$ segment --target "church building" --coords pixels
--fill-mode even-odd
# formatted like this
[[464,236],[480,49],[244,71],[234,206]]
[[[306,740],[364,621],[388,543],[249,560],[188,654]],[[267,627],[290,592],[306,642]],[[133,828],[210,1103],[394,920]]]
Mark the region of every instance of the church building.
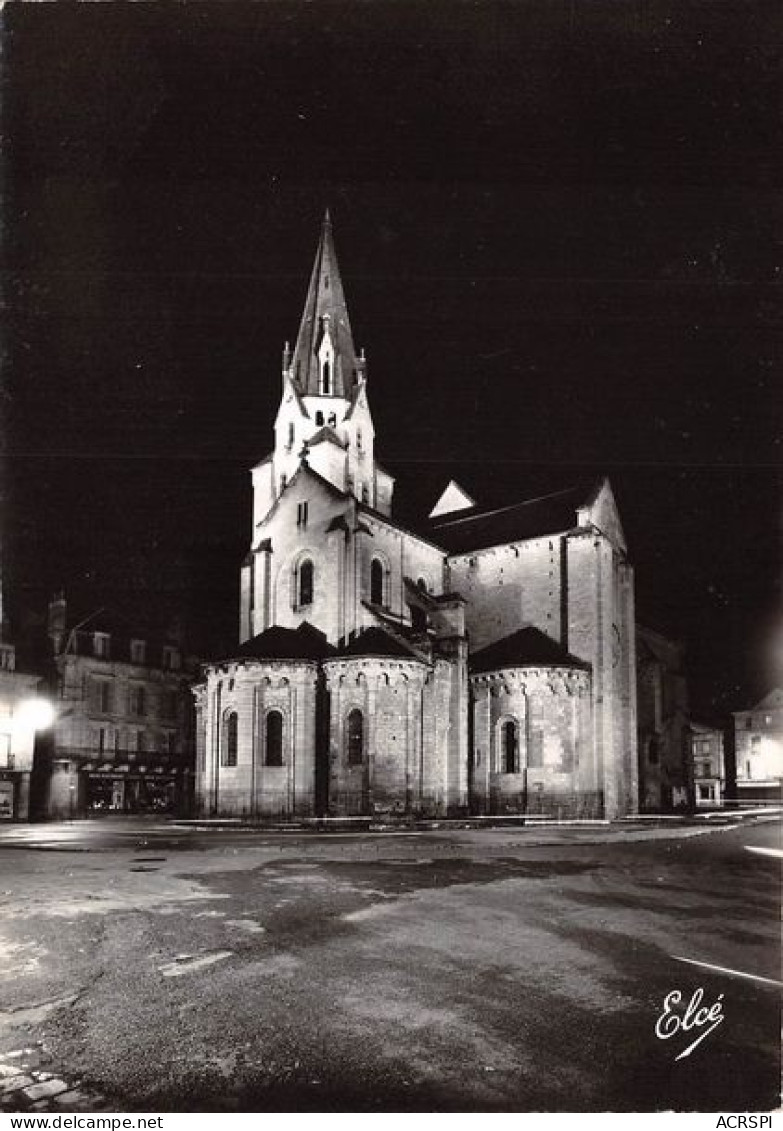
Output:
[[393,517],[394,479],[376,459],[366,357],[355,346],[328,213],[324,221],[298,335],[283,352],[281,401],[274,427],[274,450],[252,470],[253,510],[250,549],[242,565],[239,640],[231,655],[207,664],[196,694],[196,800],[200,813],[247,816],[537,814],[616,817],[637,809],[635,638],[633,573],[611,486],[603,479],[497,509],[484,509],[452,480],[419,530],[404,529]]

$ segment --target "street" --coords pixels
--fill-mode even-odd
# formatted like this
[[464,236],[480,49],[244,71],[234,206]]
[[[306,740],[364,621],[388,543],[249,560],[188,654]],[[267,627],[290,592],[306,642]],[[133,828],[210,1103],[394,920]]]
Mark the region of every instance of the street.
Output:
[[[209,828],[130,818],[2,828],[0,838],[0,1110],[219,1111],[656,1111],[769,1111],[780,1103],[780,826],[776,818],[747,818],[719,825],[644,825],[330,833]],[[668,1016],[679,1020],[655,1030],[671,992]]]

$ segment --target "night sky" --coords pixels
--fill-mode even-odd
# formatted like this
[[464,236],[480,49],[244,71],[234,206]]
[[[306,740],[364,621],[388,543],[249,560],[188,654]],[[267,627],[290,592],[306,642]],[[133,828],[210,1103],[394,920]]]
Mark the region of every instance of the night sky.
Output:
[[772,668],[780,626],[780,250],[773,237],[780,229],[779,4],[624,0],[521,0],[515,3],[12,4],[3,8],[4,386],[7,515],[4,565],[17,641],[31,641],[51,591],[64,586],[76,611],[111,603],[144,623],[178,618],[202,656],[230,647],[238,625],[238,566],[250,539],[250,466],[270,450],[283,342],[296,336],[324,206],[330,207],[356,342],[366,350],[379,458],[397,477],[397,516],[405,523],[426,512],[453,475],[482,503],[498,505],[563,486],[590,471],[610,474],[636,566],[639,619],[687,641],[693,710],[706,719],[760,698],[780,676]]

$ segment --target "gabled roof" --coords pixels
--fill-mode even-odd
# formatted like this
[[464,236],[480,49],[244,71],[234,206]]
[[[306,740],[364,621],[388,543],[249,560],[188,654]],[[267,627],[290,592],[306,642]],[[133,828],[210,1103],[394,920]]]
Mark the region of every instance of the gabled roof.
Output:
[[240,645],[232,657],[226,658],[241,658],[285,660],[320,660],[334,654],[334,648],[329,643],[325,635],[307,622],[303,622],[296,630],[276,625]]
[[349,643],[338,650],[335,658],[346,657],[372,656],[386,658],[396,658],[421,660],[420,655],[411,648],[407,647],[400,639],[393,637],[381,627],[369,627],[359,632]]
[[451,514],[468,509],[476,509],[476,501],[452,478],[443,491],[430,512],[430,518],[434,519],[442,515]]
[[475,508],[458,512],[457,516],[449,515],[433,518],[429,523],[430,537],[452,553],[462,553],[569,531],[578,526],[578,509],[588,505],[595,498],[596,480],[591,480],[557,492],[504,507],[487,511]]
[[557,642],[533,626],[528,626],[513,633],[472,654],[469,659],[469,665],[472,672],[483,672],[516,667],[546,667],[550,666],[576,668],[582,670],[590,670],[590,664],[573,656]]

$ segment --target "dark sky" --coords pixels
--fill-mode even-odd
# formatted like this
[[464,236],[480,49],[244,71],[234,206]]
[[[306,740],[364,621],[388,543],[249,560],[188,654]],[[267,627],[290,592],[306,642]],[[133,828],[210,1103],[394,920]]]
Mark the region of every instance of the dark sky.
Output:
[[603,470],[615,485],[636,571],[640,618],[687,640],[694,707],[703,715],[758,699],[773,679],[773,616],[780,627],[780,252],[779,4],[617,0],[407,4],[398,3],[12,4],[3,9],[5,400],[9,505],[7,569],[17,630],[41,615],[50,590],[63,585],[80,609],[110,601],[144,620],[179,616],[205,654],[233,642],[237,620],[237,567],[251,536],[249,466],[270,449],[284,339],[295,337],[324,205],[330,205],[357,345],[366,346],[380,460],[398,477],[398,514],[403,521],[428,508],[452,474],[488,505],[513,501]]

